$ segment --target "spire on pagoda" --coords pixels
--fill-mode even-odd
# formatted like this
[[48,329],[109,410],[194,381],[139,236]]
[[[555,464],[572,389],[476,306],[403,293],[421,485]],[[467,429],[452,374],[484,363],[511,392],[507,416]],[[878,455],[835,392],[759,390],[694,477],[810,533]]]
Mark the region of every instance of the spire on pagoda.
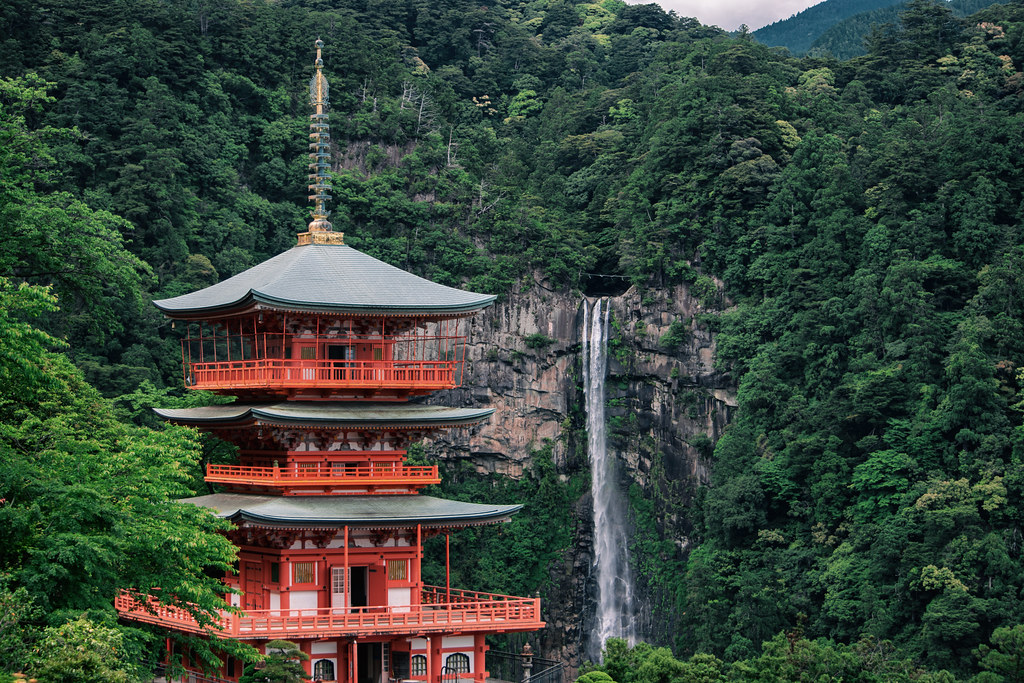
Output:
[[332,225],[328,220],[329,212],[325,206],[331,198],[328,193],[331,189],[329,173],[330,167],[330,141],[329,122],[327,110],[329,103],[329,86],[323,71],[322,49],[325,43],[319,38],[315,41],[316,53],[314,74],[310,82],[310,102],[313,112],[310,117],[310,169],[308,189],[311,193],[308,198],[313,201],[312,220],[308,225],[308,232],[299,236],[299,244],[310,243],[342,243],[343,234],[325,235],[332,232]]

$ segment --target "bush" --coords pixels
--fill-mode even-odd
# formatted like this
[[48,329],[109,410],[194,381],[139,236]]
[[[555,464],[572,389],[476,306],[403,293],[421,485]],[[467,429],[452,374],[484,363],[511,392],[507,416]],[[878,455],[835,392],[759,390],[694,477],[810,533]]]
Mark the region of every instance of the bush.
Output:
[[558,341],[541,333],[535,333],[524,337],[524,342],[527,347],[533,349],[542,349]]

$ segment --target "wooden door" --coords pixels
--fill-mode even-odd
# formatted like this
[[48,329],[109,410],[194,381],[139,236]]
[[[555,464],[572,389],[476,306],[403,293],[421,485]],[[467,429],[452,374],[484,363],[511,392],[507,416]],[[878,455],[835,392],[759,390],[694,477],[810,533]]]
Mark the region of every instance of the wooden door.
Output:
[[266,609],[264,597],[264,587],[263,567],[261,562],[246,561],[243,566],[244,580],[243,610],[248,611],[258,611]]

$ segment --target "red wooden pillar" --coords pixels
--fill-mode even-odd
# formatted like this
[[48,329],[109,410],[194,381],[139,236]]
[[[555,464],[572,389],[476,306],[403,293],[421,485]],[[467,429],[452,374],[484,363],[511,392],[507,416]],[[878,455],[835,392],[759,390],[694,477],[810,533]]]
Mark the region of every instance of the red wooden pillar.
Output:
[[299,649],[307,655],[307,658],[302,663],[303,668],[307,676],[312,677],[312,673],[313,659],[311,649],[312,641],[306,640],[298,641]]
[[[415,577],[417,584],[417,592],[421,592],[423,587],[422,580],[422,575],[421,568],[423,553],[422,525],[417,523],[416,532]],[[417,598],[415,604],[420,604],[421,600]]]
[[474,651],[473,674],[474,681],[478,683],[484,683],[488,675],[486,668],[485,653],[489,649],[484,634],[474,634]]
[[443,636],[435,635],[428,638],[428,681],[431,683],[440,683],[442,675],[442,652]]
[[358,646],[356,641],[352,640],[349,644],[348,669],[348,683],[356,683],[358,675]]

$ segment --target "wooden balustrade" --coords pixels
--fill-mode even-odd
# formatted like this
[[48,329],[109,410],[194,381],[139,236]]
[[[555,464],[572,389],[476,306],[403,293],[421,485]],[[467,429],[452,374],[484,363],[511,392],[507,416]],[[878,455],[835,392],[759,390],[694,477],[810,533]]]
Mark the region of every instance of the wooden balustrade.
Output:
[[456,387],[457,368],[462,361],[404,361],[309,360],[287,359],[252,359],[214,362],[185,363],[185,383],[188,388],[209,390],[228,389],[278,389],[333,388],[373,389],[383,388],[431,391]]
[[[447,595],[452,600],[407,606],[372,606],[368,607],[249,611],[243,614],[222,613],[209,630],[214,636],[244,639],[266,639],[282,637],[323,637],[368,635],[462,631],[485,632],[527,631],[542,628],[539,598],[524,598],[451,590]],[[174,630],[199,633],[206,632],[185,609],[160,604],[153,598],[124,592],[115,599],[115,607],[122,618],[155,624]],[[447,594],[444,588],[424,587],[423,595],[434,599]]]
[[347,467],[342,463],[304,463],[285,467],[252,467],[233,465],[207,464],[206,482],[242,485],[291,488],[300,487],[358,487],[362,492],[369,488],[394,487],[416,488],[441,483],[437,466],[408,466],[398,463],[386,463],[355,467]]

